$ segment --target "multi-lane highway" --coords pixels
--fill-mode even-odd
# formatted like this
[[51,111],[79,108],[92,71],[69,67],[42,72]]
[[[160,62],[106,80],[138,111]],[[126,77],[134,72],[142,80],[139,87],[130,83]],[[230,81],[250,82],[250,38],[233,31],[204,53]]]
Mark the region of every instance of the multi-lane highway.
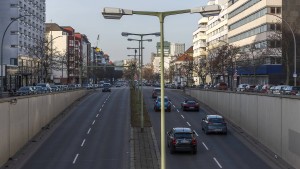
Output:
[[[185,168],[194,169],[198,168],[209,169],[217,169],[221,168],[234,169],[271,169],[280,168],[261,152],[255,148],[248,145],[247,142],[238,137],[238,134],[229,126],[229,130],[227,135],[223,135],[215,134],[205,135],[201,128],[201,121],[209,112],[202,108],[199,112],[187,112],[181,110],[180,104],[187,96],[177,90],[167,89],[165,91],[165,95],[169,97],[172,103],[172,112],[166,112],[166,129],[167,131],[174,127],[190,127],[196,132],[198,143],[198,153],[195,155],[189,152],[181,152],[173,154],[169,153],[168,147],[166,145],[166,167],[172,169],[180,169]],[[148,105],[148,110],[155,133],[157,139],[160,140],[160,112],[155,112],[153,109],[153,100],[151,96],[152,89],[147,87],[144,91],[145,101]],[[160,142],[158,144],[160,148]]]
[[68,113],[68,117],[57,127],[53,133],[40,147],[36,152],[25,164],[22,168],[25,169],[96,169],[104,168],[109,169],[116,169],[129,168],[130,149],[129,145],[130,131],[130,109],[129,90],[123,89],[120,88],[111,92],[102,93],[101,91],[97,91],[86,97]]
[[[74,107],[70,111],[67,116],[49,137],[29,159],[22,167],[24,169],[83,169],[97,169],[101,168],[110,169],[130,169],[130,111],[129,88],[122,87],[120,88],[112,88],[112,92],[106,92],[96,91],[84,98]],[[171,99],[172,105],[172,112],[166,112],[166,129],[168,130],[174,127],[190,127],[195,130],[198,142],[198,153],[182,152],[170,154],[166,145],[166,164],[168,169],[196,169],[200,168],[207,169],[217,169],[221,168],[228,169],[274,169],[281,168],[260,151],[253,147],[244,140],[229,126],[229,130],[227,135],[221,135],[215,134],[205,135],[201,129],[201,121],[204,116],[210,113],[200,105],[201,110],[198,112],[183,112],[180,108],[180,104],[187,96],[177,90],[167,89],[165,95]],[[161,147],[160,141],[160,112],[155,112],[153,109],[154,102],[151,96],[153,87],[144,87],[144,98],[157,140],[159,148]]]

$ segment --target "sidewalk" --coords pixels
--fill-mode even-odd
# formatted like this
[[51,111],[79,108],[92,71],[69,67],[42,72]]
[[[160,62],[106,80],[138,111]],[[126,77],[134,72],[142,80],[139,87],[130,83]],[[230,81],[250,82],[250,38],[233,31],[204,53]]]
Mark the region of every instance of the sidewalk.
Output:
[[131,148],[130,161],[130,169],[159,169],[160,167],[160,153],[158,148],[157,141],[155,137],[154,132],[152,127],[145,127],[143,133],[141,132],[141,128],[137,127],[132,127],[131,130],[131,137],[130,144]]

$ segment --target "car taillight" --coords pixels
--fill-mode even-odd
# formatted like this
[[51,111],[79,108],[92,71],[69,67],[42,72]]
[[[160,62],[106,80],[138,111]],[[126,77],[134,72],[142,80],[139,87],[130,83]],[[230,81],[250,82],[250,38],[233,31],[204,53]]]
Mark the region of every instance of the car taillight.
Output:
[[177,144],[176,143],[176,139],[173,139],[172,142],[173,145]]
[[194,137],[192,140],[192,145],[196,145],[197,143],[197,141]]

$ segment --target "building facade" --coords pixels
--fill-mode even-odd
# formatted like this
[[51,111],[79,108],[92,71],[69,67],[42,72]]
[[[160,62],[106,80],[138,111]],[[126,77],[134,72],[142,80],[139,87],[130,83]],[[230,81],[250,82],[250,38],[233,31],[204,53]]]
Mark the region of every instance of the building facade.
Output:
[[0,28],[1,36],[7,30],[4,37],[2,46],[3,60],[2,74],[4,77],[4,90],[10,90],[19,88],[21,86],[27,85],[31,85],[40,81],[41,80],[39,72],[40,67],[39,60],[41,54],[39,51],[39,44],[44,41],[45,19],[45,0],[33,0],[29,1],[25,0],[12,0],[8,1],[0,1],[0,21],[1,23]]

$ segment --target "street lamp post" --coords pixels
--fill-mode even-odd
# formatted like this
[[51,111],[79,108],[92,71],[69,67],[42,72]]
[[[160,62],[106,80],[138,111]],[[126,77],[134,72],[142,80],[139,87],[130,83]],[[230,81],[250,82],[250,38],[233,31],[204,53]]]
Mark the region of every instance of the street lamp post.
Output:
[[126,37],[130,35],[140,36],[140,40],[136,39],[130,39],[129,37],[128,41],[138,41],[139,43],[139,53],[140,73],[140,78],[139,76],[140,82],[140,94],[141,112],[141,132],[145,131],[144,130],[144,120],[143,103],[143,86],[142,77],[143,57],[143,41],[147,41],[150,42],[153,40],[151,39],[143,39],[144,36],[154,35],[156,36],[160,36],[160,32],[144,34],[138,34],[134,33],[122,32],[121,35]]
[[279,18],[286,23],[292,33],[294,44],[294,71],[293,75],[294,81],[294,86],[298,85],[297,84],[297,80],[296,65],[297,65],[296,62],[296,53],[297,55],[296,48],[296,39],[293,31],[289,23],[281,17],[272,13],[266,13],[268,14],[276,17]]
[[3,75],[3,64],[4,66],[3,61],[3,45],[5,36],[7,31],[11,24],[21,18],[29,16],[34,16],[30,14],[31,15],[23,15],[13,19],[8,25],[5,30],[2,36],[1,43],[1,84],[0,93],[0,97],[2,97],[3,93],[4,86],[2,85],[4,85],[3,78],[4,80]]
[[203,15],[201,16],[212,16],[217,15],[219,14],[221,10],[221,6],[217,5],[207,5],[209,6],[204,6],[192,9],[179,10],[175,11],[160,12],[142,11],[136,11],[118,8],[104,8],[102,14],[106,19],[119,19],[124,15],[131,15],[135,14],[138,15],[142,15],[155,16],[159,18],[160,26],[160,45],[161,67],[160,71],[161,75],[160,81],[161,79],[161,134],[161,168],[163,169],[167,168],[165,162],[166,158],[165,153],[166,155],[165,144],[165,120],[164,99],[164,19],[166,16],[173,15],[188,13],[199,13]]

